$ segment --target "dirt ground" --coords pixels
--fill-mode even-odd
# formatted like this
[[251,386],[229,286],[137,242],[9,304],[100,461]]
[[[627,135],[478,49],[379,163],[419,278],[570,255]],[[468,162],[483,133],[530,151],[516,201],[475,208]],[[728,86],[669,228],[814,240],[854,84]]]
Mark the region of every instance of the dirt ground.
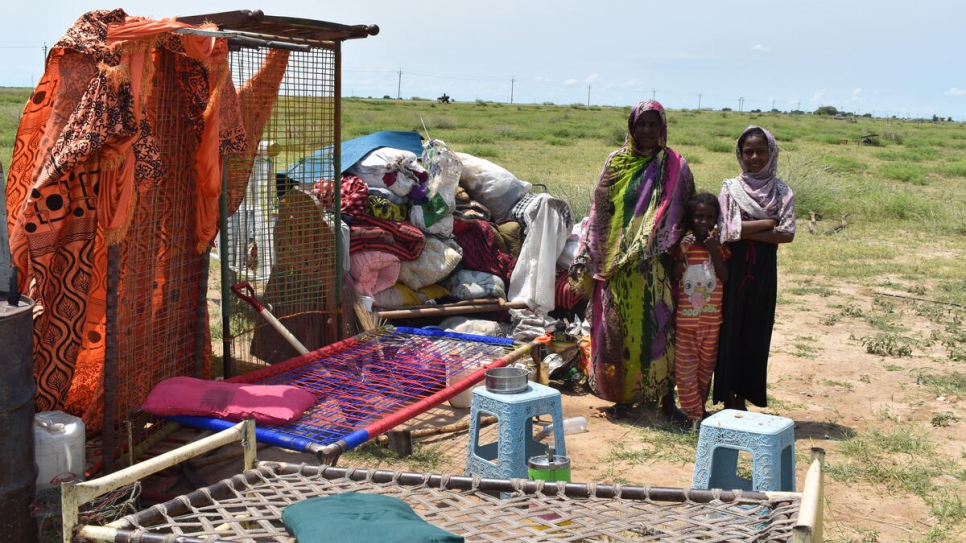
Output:
[[[784,279],[785,293],[778,309],[769,368],[769,408],[749,407],[753,410],[794,419],[796,432],[797,488],[801,490],[811,448],[820,447],[826,451],[826,466],[837,466],[847,461],[839,449],[852,437],[894,426],[896,422],[907,423],[937,444],[937,453],[956,460],[960,470],[966,454],[966,398],[934,395],[917,383],[917,375],[963,371],[962,362],[950,362],[947,351],[940,344],[913,347],[911,356],[886,357],[869,354],[860,339],[877,334],[863,318],[843,318],[829,325],[846,305],[870,315],[879,299],[879,311],[893,310],[909,334],[927,338],[936,325],[914,311],[915,304],[934,305],[929,302],[916,302],[906,293],[824,284],[820,294],[788,294],[788,286],[796,282]],[[915,538],[936,524],[925,501],[908,493],[904,495],[881,486],[838,482],[825,472],[825,539],[835,541],[903,541]],[[588,433],[567,436],[568,455],[573,458],[573,480],[599,480],[603,444],[627,442],[628,423],[591,416],[609,404],[591,395],[564,397],[564,416],[588,415]],[[650,461],[628,466],[620,478],[649,485],[683,487],[690,486],[694,459],[689,462]],[[653,409],[637,410],[642,424],[655,424]],[[931,423],[938,414],[950,423],[936,428]]]
[[[854,460],[840,451],[850,439],[878,431],[887,432],[899,425],[936,444],[935,455],[952,459],[950,470],[962,470],[966,453],[966,397],[938,396],[917,381],[919,375],[962,372],[963,363],[952,361],[939,341],[926,341],[938,326],[916,307],[942,312],[946,305],[914,300],[911,294],[824,282],[815,288],[793,288],[811,284],[807,278],[782,278],[782,289],[769,368],[769,407],[750,409],[795,420],[797,489],[801,491],[812,447],[826,450],[825,503],[825,540],[830,541],[902,541],[915,539],[938,523],[924,499],[885,483],[843,482],[832,477],[829,470],[838,466],[843,474]],[[583,416],[588,420],[587,432],[566,436],[566,447],[572,463],[572,480],[677,487],[690,487],[697,435],[672,437],[669,445],[662,445],[673,431],[652,406],[638,406],[626,417],[615,421],[598,415],[610,404],[590,394],[563,393],[564,417]],[[462,474],[465,457],[466,431],[441,437],[434,441],[446,450],[446,457],[431,469],[350,455],[339,460],[339,465]],[[862,341],[879,333],[868,322],[877,313],[901,322],[903,335],[923,338],[906,357],[870,355]],[[440,408],[420,418],[413,427],[425,427],[466,419],[467,410]],[[260,460],[314,461],[309,455],[265,447],[259,451]],[[236,461],[208,468],[204,476],[210,481],[236,472]],[[633,454],[654,448],[654,444],[676,448],[675,454]],[[951,483],[963,485],[948,474]]]

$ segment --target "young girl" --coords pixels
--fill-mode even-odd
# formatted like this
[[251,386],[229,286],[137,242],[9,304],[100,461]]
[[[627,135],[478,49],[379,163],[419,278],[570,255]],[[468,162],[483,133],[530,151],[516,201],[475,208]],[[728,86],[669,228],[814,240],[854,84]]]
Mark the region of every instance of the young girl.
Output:
[[719,198],[721,209],[720,240],[727,243],[733,255],[728,264],[731,281],[726,285],[723,301],[723,322],[714,382],[713,403],[724,402],[725,408],[744,410],[747,400],[760,407],[766,407],[767,367],[777,299],[777,253],[779,245],[793,241],[796,227],[794,193],[782,180],[776,177],[779,151],[775,138],[769,131],[757,126],[749,126],[736,143],[736,156],[743,172],[738,176],[724,181]]
[[717,242],[717,224],[720,210],[718,200],[713,194],[705,192],[694,196],[687,204],[685,222],[691,228],[675,251],[675,275],[678,286],[678,298],[676,318],[676,345],[675,364],[679,401],[688,418],[687,428],[706,416],[705,406],[717,357],[719,330],[722,322],[721,303],[724,283],[728,280],[728,270],[724,262],[730,255],[728,249]]

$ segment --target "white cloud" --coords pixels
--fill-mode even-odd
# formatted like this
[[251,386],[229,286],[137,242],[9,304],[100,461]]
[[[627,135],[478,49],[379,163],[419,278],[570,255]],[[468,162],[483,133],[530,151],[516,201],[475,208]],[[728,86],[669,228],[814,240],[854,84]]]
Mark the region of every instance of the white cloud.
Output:
[[955,96],[961,96],[966,95],[966,89],[960,89],[956,87],[951,88],[945,92],[946,95]]
[[599,78],[599,74],[592,74],[585,79],[585,83],[589,84],[592,83],[596,82]]
[[577,81],[576,79],[570,79],[563,81],[563,83],[561,84],[569,86],[574,85],[578,82]]
[[809,102],[814,103],[820,103],[824,95],[826,89],[822,89],[818,91],[809,99]]
[[763,45],[761,44],[757,44],[750,48],[754,51],[766,52],[770,52],[772,48]]
[[854,98],[859,98],[862,92],[862,89],[860,88],[855,88],[852,92],[853,99]]

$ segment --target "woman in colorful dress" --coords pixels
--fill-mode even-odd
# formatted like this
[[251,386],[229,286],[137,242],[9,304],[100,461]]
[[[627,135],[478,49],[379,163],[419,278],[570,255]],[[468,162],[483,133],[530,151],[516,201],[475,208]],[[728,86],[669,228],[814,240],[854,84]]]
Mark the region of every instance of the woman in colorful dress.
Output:
[[592,198],[588,223],[571,270],[571,276],[589,301],[587,312],[591,325],[591,358],[589,380],[592,391],[601,398],[615,403],[610,414],[620,416],[636,403],[661,401],[662,412],[673,419],[684,417],[674,404],[674,321],[675,305],[672,250],[682,237],[682,222],[686,203],[694,192],[693,176],[685,159],[666,145],[667,125],[664,109],[659,102],[648,100],[634,106],[628,120],[628,132],[623,146],[607,158]]
[[728,263],[730,280],[726,283],[723,299],[723,322],[720,335],[718,355],[714,378],[713,403],[723,402],[725,408],[745,410],[746,400],[760,407],[766,407],[767,366],[777,298],[777,253],[779,244],[793,242],[796,226],[794,196],[790,188],[776,176],[779,151],[775,138],[769,131],[757,126],[750,126],[739,136],[735,150],[743,174],[724,181],[719,196],[721,211],[719,222],[721,241],[728,242],[732,255]]

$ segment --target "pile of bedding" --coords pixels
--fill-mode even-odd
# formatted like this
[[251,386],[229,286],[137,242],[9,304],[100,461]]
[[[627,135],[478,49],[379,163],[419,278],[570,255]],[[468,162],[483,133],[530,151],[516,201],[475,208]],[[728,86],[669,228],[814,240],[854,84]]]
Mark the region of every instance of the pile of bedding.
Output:
[[[533,185],[488,160],[451,150],[442,140],[422,141],[417,133],[391,132],[389,139],[370,136],[342,144],[344,167],[339,183],[341,191],[340,208],[349,233],[349,275],[358,294],[375,298],[376,309],[489,298],[502,298],[525,303],[531,312],[544,317],[556,309],[571,310],[579,301],[566,282],[566,271],[572,261],[583,224],[576,224],[569,204],[548,194],[533,192]],[[334,203],[333,179],[317,179],[310,190],[329,209]],[[359,140],[369,141],[367,149]]]

